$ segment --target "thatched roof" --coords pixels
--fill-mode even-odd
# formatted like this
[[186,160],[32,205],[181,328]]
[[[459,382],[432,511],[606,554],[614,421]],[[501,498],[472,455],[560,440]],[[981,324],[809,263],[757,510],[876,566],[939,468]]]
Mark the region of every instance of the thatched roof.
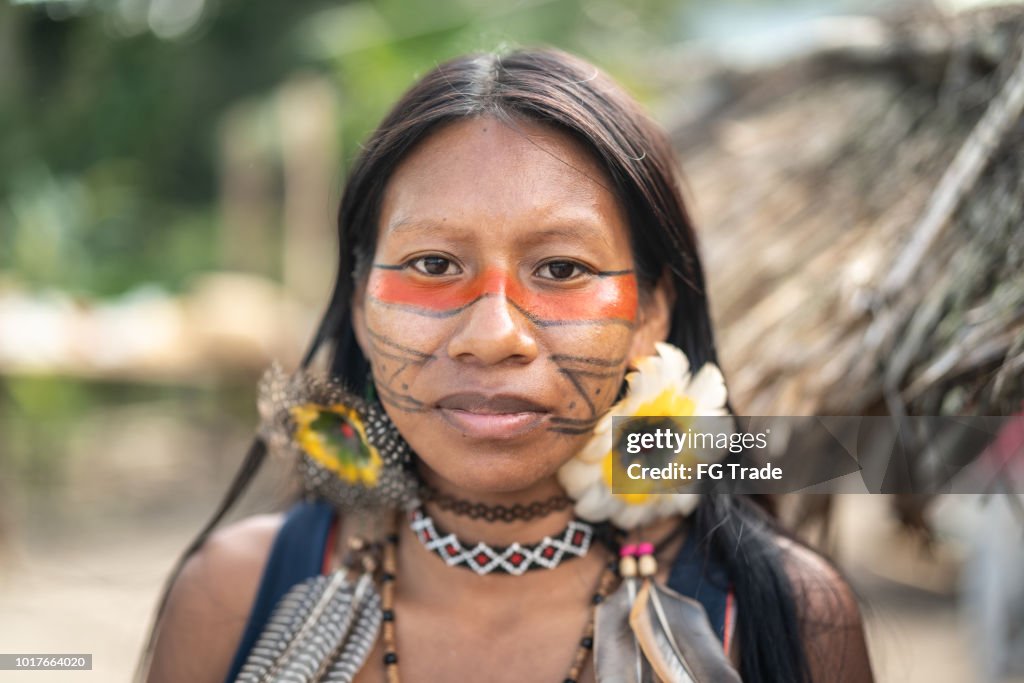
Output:
[[1024,396],[1024,249],[1024,6],[958,16],[859,20],[847,45],[827,47],[790,62],[757,70],[717,69],[692,94],[695,101],[706,103],[673,131],[686,171],[691,203],[700,227],[723,364],[738,411],[748,414],[1007,414],[1019,410]]

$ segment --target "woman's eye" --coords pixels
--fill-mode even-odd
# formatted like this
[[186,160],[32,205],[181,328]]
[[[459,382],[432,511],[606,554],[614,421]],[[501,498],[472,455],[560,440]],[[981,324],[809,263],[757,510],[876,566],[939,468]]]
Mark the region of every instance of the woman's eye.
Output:
[[434,276],[451,275],[459,274],[461,271],[455,263],[450,259],[440,256],[424,256],[413,260],[409,263],[414,269],[421,273]]
[[542,265],[538,270],[538,274],[543,278],[555,280],[569,280],[589,272],[588,270],[579,264],[571,261],[553,261]]

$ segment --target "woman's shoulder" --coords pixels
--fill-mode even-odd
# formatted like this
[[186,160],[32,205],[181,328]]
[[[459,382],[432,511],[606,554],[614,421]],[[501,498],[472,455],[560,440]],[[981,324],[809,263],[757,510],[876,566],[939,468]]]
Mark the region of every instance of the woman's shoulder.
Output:
[[859,600],[850,584],[832,562],[814,550],[787,538],[779,537],[778,542],[783,558],[783,565],[792,587],[813,680],[843,681],[853,683],[873,681]]
[[262,573],[275,538],[284,521],[284,514],[268,514],[246,518],[215,531],[194,555],[187,560],[170,590],[165,612],[158,629],[148,679],[150,683],[183,680],[220,683],[225,677],[241,637],[259,585]]
[[850,584],[832,562],[815,550],[786,537],[777,537],[777,543],[782,553],[783,565],[802,609],[804,619],[822,615],[834,622],[839,618],[844,623],[861,623],[859,602]]

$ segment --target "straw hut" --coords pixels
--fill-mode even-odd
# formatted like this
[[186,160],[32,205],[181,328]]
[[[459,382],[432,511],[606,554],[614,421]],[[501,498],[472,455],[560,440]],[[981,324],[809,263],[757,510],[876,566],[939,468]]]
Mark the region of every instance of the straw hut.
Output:
[[[783,62],[756,67],[706,63],[672,132],[683,161],[690,198],[701,233],[723,365],[739,412],[755,415],[1009,415],[1022,410],[1024,390],[1024,10],[1020,5],[949,16],[918,11],[906,15],[835,20],[821,26],[815,48]],[[921,504],[900,500],[901,514],[911,523],[920,522]]]

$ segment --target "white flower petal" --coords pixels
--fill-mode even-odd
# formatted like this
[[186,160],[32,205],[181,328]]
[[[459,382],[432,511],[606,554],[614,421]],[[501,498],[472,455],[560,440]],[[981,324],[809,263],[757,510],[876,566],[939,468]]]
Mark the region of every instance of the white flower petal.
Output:
[[610,435],[601,435],[601,438],[594,438],[591,443],[592,447],[589,447],[579,453],[575,459],[593,466],[600,467],[600,465],[608,455],[612,448],[612,439]]
[[584,462],[578,458],[572,458],[560,467],[558,473],[558,479],[569,495],[575,499],[582,495],[588,488],[599,482],[602,476],[602,466]]
[[607,520],[624,504],[616,499],[614,495],[601,483],[590,488],[577,500],[575,511],[578,516],[586,521],[597,522]]
[[628,530],[652,521],[657,517],[657,513],[653,505],[629,505],[622,503],[623,507],[613,513],[611,518],[614,524],[620,528]]
[[678,381],[688,375],[690,370],[689,362],[684,352],[680,349],[672,345],[661,342],[656,342],[656,348],[661,361],[663,373],[669,376],[669,382]]
[[[692,397],[701,409],[720,409],[726,404],[727,392],[723,377],[718,367],[708,362],[700,370],[692,380],[686,389],[686,393]],[[697,414],[709,414],[702,411]]]
[[[700,494],[692,493],[653,496],[648,504],[628,505],[622,498],[611,493],[603,478],[603,465],[612,445],[613,416],[638,416],[640,406],[655,400],[667,391],[693,400],[696,415],[727,415],[725,405],[728,395],[721,371],[713,364],[707,363],[692,377],[689,361],[683,351],[669,344],[657,343],[657,354],[636,361],[636,370],[626,374],[628,389],[626,396],[598,421],[591,439],[575,457],[560,468],[558,477],[564,488],[576,501],[576,514],[590,521],[612,520],[620,528],[629,529],[669,515],[690,513],[700,501]],[[696,457],[720,459],[720,455],[700,453]]]

